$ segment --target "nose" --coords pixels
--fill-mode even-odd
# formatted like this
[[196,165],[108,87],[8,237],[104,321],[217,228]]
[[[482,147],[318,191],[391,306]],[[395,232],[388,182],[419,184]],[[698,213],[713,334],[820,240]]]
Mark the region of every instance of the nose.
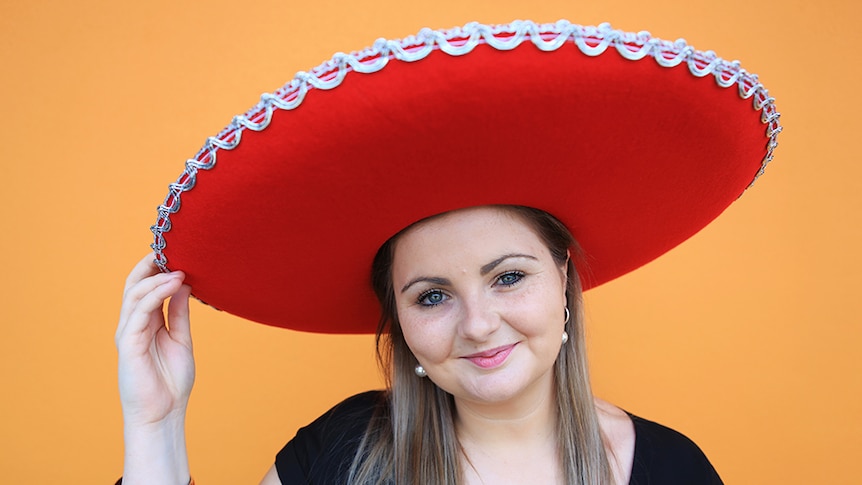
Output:
[[459,336],[464,339],[480,342],[485,341],[501,326],[502,319],[498,311],[487,301],[479,296],[468,300],[463,300],[461,315],[459,320],[458,329]]

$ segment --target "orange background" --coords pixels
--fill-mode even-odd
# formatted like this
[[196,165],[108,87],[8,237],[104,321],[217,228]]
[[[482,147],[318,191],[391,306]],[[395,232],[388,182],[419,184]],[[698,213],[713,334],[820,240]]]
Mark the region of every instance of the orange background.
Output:
[[[858,462],[862,452],[859,276],[862,272],[862,165],[858,157],[860,6],[848,0],[684,1],[430,1],[199,2],[82,0],[67,1],[4,2],[0,9],[0,201],[3,206],[0,281],[0,483],[111,483],[122,471],[122,423],[116,387],[114,333],[124,275],[148,249],[156,208],[188,156],[264,92],[279,88],[295,71],[311,68],[335,53],[369,46],[377,37],[404,37],[424,27],[450,27],[474,20],[493,23],[525,18],[549,22],[563,17],[584,25],[608,21],[623,30],[647,30],[664,39],[685,38],[698,49],[712,49],[757,73],[776,98],[785,129],[775,161],[757,185],[710,227],[661,260],[587,295],[590,354],[597,393],[629,410],[680,429],[701,445],[729,484],[858,484]],[[259,479],[295,429],[350,393],[380,386],[370,337],[315,336],[254,325],[196,304],[193,309],[198,375],[188,422],[191,467],[200,484],[252,483]]]

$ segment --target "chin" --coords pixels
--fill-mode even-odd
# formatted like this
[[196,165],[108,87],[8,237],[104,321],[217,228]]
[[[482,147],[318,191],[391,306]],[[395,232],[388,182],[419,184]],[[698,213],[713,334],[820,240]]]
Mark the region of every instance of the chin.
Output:
[[550,384],[549,390],[553,389],[553,381],[545,378],[551,374],[546,373],[536,378],[529,378],[525,376],[513,376],[501,371],[498,375],[487,375],[468,385],[464,385],[458,393],[452,393],[456,398],[478,403],[493,404],[507,404],[522,398],[529,398],[543,393],[541,384],[546,381]]

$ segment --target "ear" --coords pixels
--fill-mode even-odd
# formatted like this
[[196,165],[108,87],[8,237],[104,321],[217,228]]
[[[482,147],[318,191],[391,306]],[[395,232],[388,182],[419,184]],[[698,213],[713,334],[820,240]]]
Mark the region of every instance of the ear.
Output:
[[568,279],[571,275],[568,275],[568,271],[569,263],[571,259],[570,251],[567,250],[567,255],[566,259],[559,269],[561,277],[563,306],[567,306],[567,297],[566,292],[568,285]]

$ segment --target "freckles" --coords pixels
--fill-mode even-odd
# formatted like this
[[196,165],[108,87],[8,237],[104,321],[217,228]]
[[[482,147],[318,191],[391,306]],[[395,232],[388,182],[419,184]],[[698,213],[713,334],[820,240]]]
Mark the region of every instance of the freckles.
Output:
[[[549,285],[536,285],[528,288],[512,298],[504,311],[506,316],[507,323],[520,333],[527,336],[536,337],[552,331],[558,327],[562,333],[563,323],[563,305],[556,296]],[[556,314],[559,314],[559,325],[557,325]]]
[[452,333],[446,330],[443,325],[435,324],[434,319],[424,319],[410,321],[409,327],[402,324],[402,330],[409,347],[416,357],[424,360],[430,363],[439,363],[445,360],[450,356],[452,345],[453,337]]

